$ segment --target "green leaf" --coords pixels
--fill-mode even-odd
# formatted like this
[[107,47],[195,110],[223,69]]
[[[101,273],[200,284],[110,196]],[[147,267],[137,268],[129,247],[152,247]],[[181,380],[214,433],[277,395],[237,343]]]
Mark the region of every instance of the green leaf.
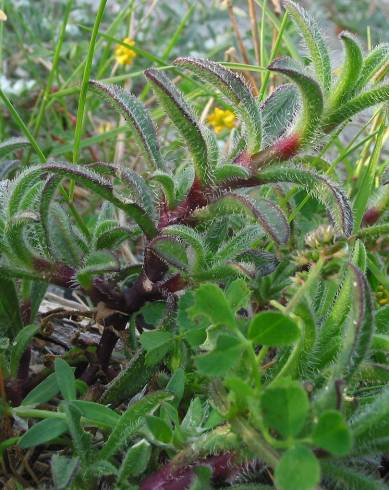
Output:
[[247,307],[250,300],[251,292],[245,280],[239,278],[231,282],[227,288],[225,292],[226,297],[233,311],[236,312],[243,308]]
[[51,459],[51,471],[54,485],[56,490],[65,490],[69,488],[79,469],[79,458],[74,458],[61,455],[57,454],[54,454]]
[[276,347],[293,344],[300,336],[300,331],[296,323],[288,317],[279,312],[268,311],[257,314],[251,321],[249,327],[248,336],[250,340],[257,344],[266,345]]
[[278,490],[314,490],[320,481],[320,466],[318,461],[311,450],[303,446],[297,446],[287,450],[283,455],[275,470],[275,482]]
[[143,398],[131,404],[121,416],[105,444],[98,455],[99,460],[108,460],[127,443],[128,439],[139,429],[144,422],[145,416],[155,411],[162,402],[167,400],[172,399],[172,395],[168,393],[160,391],[156,391],[147,395]]
[[[156,233],[156,229],[152,217],[148,216],[142,208],[133,203],[123,202],[113,194],[113,185],[107,178],[102,176],[96,172],[79,165],[70,165],[66,163],[54,162],[49,163],[38,167],[29,167],[40,174],[47,172],[73,178],[77,182],[96,193],[116,206],[124,211],[129,217],[134,219],[148,237],[153,237]],[[15,197],[13,201],[17,198]]]
[[156,172],[151,176],[150,180],[157,183],[161,186],[167,205],[169,209],[173,209],[173,208],[176,203],[175,195],[176,195],[175,183],[172,177],[165,173],[160,172]]
[[217,251],[213,256],[214,263],[220,263],[224,265],[225,262],[236,258],[243,252],[247,251],[252,246],[254,242],[263,237],[263,230],[257,225],[249,225],[236,232],[231,238],[221,245]]
[[0,271],[0,288],[1,292],[0,299],[0,314],[5,316],[7,323],[8,321],[7,330],[10,332],[17,332],[23,328],[23,323],[20,310],[19,304],[19,300],[14,280],[10,278],[4,277]]
[[109,103],[122,114],[128,123],[133,133],[133,135],[141,151],[143,156],[152,168],[164,169],[164,164],[160,152],[155,128],[149,115],[142,103],[134,96],[129,92],[117,86],[107,84],[91,80],[89,83],[91,88],[100,94],[104,96]]
[[367,91],[358,96],[356,96],[336,109],[327,114],[323,120],[323,130],[326,132],[330,132],[340,124],[345,121],[351,118],[356,114],[366,109],[375,105],[389,100],[389,85],[382,85],[377,88]]
[[364,87],[385,64],[389,59],[389,44],[384,43],[377,46],[367,55],[363,61],[363,64],[360,76],[354,88],[354,92],[357,93]]
[[244,347],[239,339],[233,336],[224,334],[220,334],[217,339],[216,348],[210,352],[196,357],[195,360],[195,364],[199,372],[203,375],[210,377],[216,377],[225,375],[229,370],[235,367],[241,357]]
[[333,410],[328,410],[320,415],[319,419],[313,430],[313,441],[315,445],[337,456],[345,456],[350,452],[352,445],[352,434],[343,416],[339,411]]
[[284,84],[276,88],[272,93],[264,102],[261,107],[263,120],[264,142],[264,147],[268,146],[276,141],[291,128],[293,124],[300,105],[299,92],[296,86],[292,84]]
[[29,325],[24,327],[23,327],[13,341],[12,346],[10,357],[10,369],[12,377],[16,377],[19,366],[20,359],[30,343],[35,334],[39,331],[40,328],[39,325]]
[[220,183],[231,179],[238,178],[245,178],[249,177],[249,171],[247,168],[240,166],[236,164],[224,164],[216,167],[215,172],[215,182]]
[[275,430],[286,439],[298,435],[304,425],[309,409],[309,401],[306,391],[301,387],[299,383],[288,378],[284,378],[273,385],[269,386],[264,392],[261,398],[261,408],[264,421],[267,426]]
[[27,139],[20,137],[15,137],[6,140],[0,143],[0,159],[1,159],[6,155],[20,148],[22,148],[29,145],[30,143]]
[[23,435],[19,441],[19,446],[24,449],[30,448],[50,441],[58,437],[68,430],[68,426],[66,422],[62,419],[50,418],[41,421],[35,424]]
[[[310,142],[315,136],[320,123],[324,105],[322,92],[320,87],[316,81],[304,73],[303,68],[296,62],[290,58],[285,57],[277,59],[270,64],[268,70],[283,74],[292,80],[298,87],[300,91],[302,102],[301,111],[290,134],[296,135],[299,140],[295,143],[301,146]],[[275,144],[277,152],[281,152],[279,157],[283,157],[283,152],[289,148],[282,149],[283,142],[282,139]],[[290,156],[285,154],[285,157]]]
[[236,325],[236,320],[224,293],[217,285],[209,283],[210,284],[202,284],[195,292],[195,304],[191,309],[192,316],[200,315],[205,316],[215,325],[225,325],[234,328]]
[[206,338],[206,329],[209,325],[207,318],[203,317],[193,319],[190,313],[190,309],[194,304],[194,293],[191,291],[186,291],[180,298],[178,302],[177,322],[180,333],[192,347],[196,347],[202,344]]
[[167,352],[173,348],[174,344],[174,338],[171,332],[158,330],[154,330],[156,331],[143,332],[140,338],[140,342],[147,352],[146,359],[146,365],[151,366],[157,363],[165,356]]
[[258,181],[263,183],[280,182],[291,182],[301,186],[315,198],[324,205],[334,225],[338,231],[346,236],[350,236],[353,228],[353,216],[350,204],[348,199],[344,192],[333,182],[327,177],[312,170],[302,167],[294,165],[276,165],[262,170],[257,175]]
[[46,403],[56,396],[59,392],[56,373],[52,373],[38,385],[29,392],[22,402],[22,406],[28,406]]
[[90,423],[98,425],[96,426],[101,427],[113,428],[119,420],[120,416],[115,412],[111,409],[102,404],[90,401],[84,400],[73,400],[72,403],[80,412],[82,417],[86,418]]
[[185,373],[184,369],[180,367],[180,368],[176,369],[172,375],[166,387],[166,391],[169,391],[173,393],[175,397],[174,399],[174,403],[177,407],[184,394],[185,384]]
[[149,415],[145,417],[146,424],[149,430],[155,439],[159,442],[164,444],[168,444],[171,442],[173,434],[171,429],[165,421],[159,417]]
[[271,200],[262,198],[255,200],[241,194],[229,192],[224,194],[222,197],[210,205],[210,209],[215,208],[217,213],[234,213],[241,214],[243,213],[250,214],[255,218],[266,233],[278,244],[286,244],[290,235],[290,227],[283,211]]
[[68,428],[72,438],[74,448],[76,453],[79,457],[83,468],[87,468],[90,463],[92,452],[92,435],[81,428],[81,410],[74,404],[70,401],[66,401],[61,404],[62,409],[65,414]]
[[146,355],[143,349],[138,349],[133,355],[129,363],[106,387],[105,391],[101,397],[100,403],[117,405],[122,401],[129,399],[141,390],[147,383],[156,370],[157,369],[157,365],[152,366],[146,365],[145,359]]
[[175,59],[174,64],[185,68],[206,82],[210,84],[212,88],[218,89],[231,105],[233,110],[237,112],[243,123],[245,136],[247,141],[247,149],[250,155],[255,153],[261,149],[262,135],[262,127],[261,114],[259,109],[259,105],[251,93],[249,88],[241,77],[227,68],[215,62],[196,58],[185,57]]
[[153,69],[146,69],[145,75],[151,84],[161,104],[183,138],[193,158],[197,178],[200,180],[201,184],[205,185],[212,181],[213,177],[213,169],[217,160],[217,156],[214,151],[214,146],[211,141],[211,137],[206,128],[197,122],[196,118],[192,109],[185,100],[182,94],[172,83],[164,72]]
[[328,479],[334,484],[341,488],[347,489],[366,490],[387,490],[387,485],[383,482],[382,478],[377,478],[363,471],[363,466],[360,471],[360,468],[337,463],[323,461],[321,464],[323,472],[327,480]]
[[361,362],[366,358],[371,342],[375,327],[374,312],[370,289],[369,285],[365,276],[356,266],[351,264],[349,266],[353,276],[352,289],[352,321],[349,321],[343,334],[343,348],[340,357],[340,363],[343,367],[343,375],[348,379],[354,374]]
[[141,474],[146,470],[151,454],[151,445],[144,439],[142,439],[129,448],[123,460],[118,473],[117,484],[119,485],[127,481],[130,476],[137,476]]
[[376,315],[376,326],[377,332],[384,334],[389,334],[389,305],[385,305],[377,310]]
[[57,383],[58,386],[65,401],[66,400],[75,400],[77,396],[76,391],[76,387],[74,374],[74,370],[67,362],[60,358],[56,358],[54,364]]
[[317,77],[325,92],[329,92],[331,88],[331,63],[327,47],[316,22],[301,6],[289,0],[286,5],[286,9],[299,29],[304,38],[310,53]]
[[329,102],[330,107],[337,107],[349,99],[353,92],[353,89],[358,80],[361,71],[363,60],[363,56],[361,47],[357,40],[349,32],[342,32],[339,36],[344,44],[345,54],[345,58],[342,70]]
[[205,250],[202,238],[200,234],[188,226],[182,225],[171,225],[163,229],[163,235],[168,236],[172,236],[177,238],[189,244],[193,249],[195,255],[195,259],[194,268],[200,270],[204,267],[205,259]]
[[204,417],[204,412],[201,400],[197,397],[194,397],[191,401],[185,416],[182,421],[181,426],[183,430],[197,435],[202,425]]

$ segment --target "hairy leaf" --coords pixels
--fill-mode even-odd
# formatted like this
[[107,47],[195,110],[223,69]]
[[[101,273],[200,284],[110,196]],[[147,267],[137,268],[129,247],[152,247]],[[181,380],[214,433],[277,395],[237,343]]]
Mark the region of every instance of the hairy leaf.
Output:
[[340,124],[363,110],[375,105],[389,100],[389,85],[383,85],[373,89],[351,99],[347,102],[326,115],[323,122],[323,128],[326,133],[331,131]]
[[9,153],[10,153],[20,148],[22,148],[29,145],[30,144],[28,140],[24,138],[20,137],[14,137],[16,138],[11,138],[4,141],[0,143],[0,159],[2,158]]
[[286,9],[299,29],[304,38],[312,59],[316,75],[325,92],[329,92],[331,88],[331,63],[327,47],[316,22],[301,6],[294,2],[288,1],[286,4]]
[[339,37],[343,41],[345,50],[345,58],[342,70],[335,88],[330,98],[330,102],[329,103],[331,107],[337,107],[349,99],[353,92],[353,89],[358,80],[361,71],[363,60],[363,56],[361,47],[357,40],[349,32],[342,32]]
[[165,169],[160,152],[158,142],[154,125],[144,106],[137,98],[127,91],[117,86],[110,85],[96,81],[90,80],[90,87],[98,93],[105,96],[108,102],[123,115],[129,124],[133,132],[134,137],[141,150],[144,157],[153,168]]
[[353,220],[351,208],[349,201],[343,192],[338,186],[325,176],[303,167],[288,165],[280,165],[262,170],[257,177],[259,181],[263,183],[278,182],[291,182],[300,185],[315,198],[325,206],[334,225],[338,231],[346,236],[350,236],[353,228]]
[[249,154],[253,154],[261,149],[262,135],[262,126],[261,115],[258,104],[251,92],[241,77],[237,74],[217,63],[212,61],[188,57],[183,57],[175,59],[174,64],[185,68],[207,82],[214,88],[218,89],[232,106],[233,110],[235,110],[243,121],[245,134],[247,141],[247,149]]
[[182,94],[172,83],[164,72],[153,69],[147,69],[145,73],[164,109],[178,130],[188,146],[193,158],[196,174],[202,184],[207,184],[213,181],[213,167],[215,166],[217,157],[211,139],[212,138],[205,127],[198,123],[192,109],[185,100]]

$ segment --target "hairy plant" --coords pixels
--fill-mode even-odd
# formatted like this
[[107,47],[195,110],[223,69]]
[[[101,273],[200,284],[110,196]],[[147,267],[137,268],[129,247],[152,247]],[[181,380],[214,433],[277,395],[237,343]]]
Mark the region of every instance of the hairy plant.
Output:
[[[0,299],[1,329],[12,347],[2,359],[8,402],[2,409],[9,416],[43,418],[17,439],[23,449],[71,436],[74,454],[53,457],[52,470],[55,488],[95,488],[99,478],[105,478],[118,488],[134,488],[147,468],[155,468],[161,453],[172,460],[141,482],[140,489],[211,488],[211,480],[241,488],[265,488],[272,485],[281,490],[311,490],[320,488],[385,488],[371,471],[371,461],[363,458],[388,451],[387,416],[387,392],[377,380],[383,353],[388,351],[387,331],[376,333],[370,286],[365,276],[367,255],[362,239],[375,230],[360,228],[361,221],[371,224],[359,193],[355,227],[351,202],[340,185],[314,167],[327,163],[311,154],[327,136],[360,111],[389,100],[389,85],[372,82],[389,58],[387,46],[378,46],[365,57],[357,40],[345,31],[340,36],[346,56],[338,77],[334,79],[329,52],[317,26],[302,8],[289,1],[285,7],[306,41],[310,59],[308,68],[287,57],[275,59],[267,69],[292,82],[279,87],[261,104],[243,78],[221,64],[197,58],[176,58],[174,65],[204,83],[223,97],[240,122],[229,152],[221,152],[215,135],[200,121],[189,101],[164,71],[149,67],[144,74],[159,104],[173,124],[191,159],[177,166],[168,161],[160,147],[154,123],[142,102],[122,87],[90,80],[90,92],[103,98],[123,116],[140,153],[144,170],[139,174],[126,165],[101,162],[83,165],[51,160],[22,168],[14,178],[0,181],[0,282],[3,293]],[[48,284],[77,291],[87,298],[96,319],[103,319],[103,332],[96,351],[86,353],[76,372],[62,359],[55,360],[53,373],[37,386],[29,380],[30,340],[41,332],[35,318]],[[295,238],[287,215],[289,188],[286,183],[302,189],[328,212],[329,225],[306,237],[306,248],[295,254]],[[102,201],[97,218],[85,224],[64,187],[66,179],[97,195]],[[119,375],[111,367],[111,355],[120,337],[132,358]],[[77,393],[98,381],[105,383],[98,403],[77,399]],[[159,388],[135,399],[121,415],[111,409],[139,393],[150,380]],[[364,393],[358,379],[367,371],[376,384],[376,394]],[[57,411],[48,413],[35,407],[60,395]],[[184,412],[178,410],[186,389],[196,394]],[[16,147],[18,140],[0,145],[0,156]],[[257,479],[257,487],[238,481],[246,473]],[[121,248],[129,245],[133,261],[124,260]],[[389,200],[379,202],[382,216]],[[165,368],[175,373],[167,382]],[[183,367],[191,372],[187,380]],[[266,479],[265,468],[273,477]]]

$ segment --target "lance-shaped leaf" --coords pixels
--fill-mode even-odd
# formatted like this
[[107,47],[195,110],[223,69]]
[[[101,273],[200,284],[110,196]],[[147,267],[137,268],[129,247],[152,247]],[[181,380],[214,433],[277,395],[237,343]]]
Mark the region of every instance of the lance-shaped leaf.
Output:
[[268,69],[283,74],[296,83],[300,91],[302,102],[302,110],[292,131],[297,134],[299,138],[299,144],[302,145],[310,140],[313,136],[318,127],[323,110],[323,98],[322,91],[317,82],[303,72],[303,68],[295,61],[287,57],[275,59],[269,66]]
[[15,282],[5,274],[4,275],[1,267],[0,270],[0,287],[1,291],[0,300],[0,316],[3,317],[5,316],[8,322],[7,329],[14,335],[23,327],[23,323],[21,313],[19,306],[19,300]]
[[349,266],[353,276],[352,289],[352,320],[346,324],[346,328],[342,335],[343,339],[343,348],[339,360],[344,377],[348,379],[354,374],[360,364],[367,356],[375,328],[373,304],[369,285],[365,276],[355,265],[351,264]]
[[126,227],[117,226],[115,222],[114,222],[103,231],[101,229],[95,241],[95,250],[108,249],[113,249],[117,248],[120,244],[131,237],[131,229]]
[[178,238],[174,236],[158,236],[149,243],[149,247],[151,247],[163,261],[179,269],[186,270],[188,267],[188,261],[186,247],[187,249],[187,244],[183,240]]
[[278,165],[261,170],[257,177],[260,183],[283,182],[290,182],[300,185],[315,198],[325,206],[332,222],[338,231],[346,236],[350,236],[352,231],[353,223],[353,218],[350,204],[348,199],[341,189],[327,177],[307,168],[289,165]]
[[40,214],[40,219],[41,225],[43,229],[45,238],[46,251],[54,257],[56,256],[55,249],[52,248],[52,244],[50,234],[51,230],[49,222],[50,205],[54,197],[58,187],[62,179],[59,176],[52,175],[47,178],[43,188],[41,197],[39,210]]
[[213,258],[214,263],[224,262],[228,260],[233,260],[242,253],[242,251],[249,249],[253,244],[257,240],[263,236],[263,232],[261,228],[256,225],[248,225],[236,233],[235,233],[233,237],[226,242],[221,245],[221,246],[214,255]]
[[0,162],[0,180],[6,179],[11,173],[20,167],[21,163],[19,160],[4,160]]
[[[156,208],[154,204],[155,197],[152,191],[141,176],[129,169],[121,166],[116,166],[116,175],[128,185],[130,186],[134,202],[138,204],[141,208],[145,210],[147,214],[155,219],[156,215]],[[127,201],[126,192],[119,191],[115,189],[115,194],[123,196],[119,198],[125,202]]]
[[233,193],[227,193],[210,206],[215,208],[221,210],[225,213],[233,212],[238,213],[249,213],[257,220],[265,232],[276,242],[280,244],[284,244],[288,241],[290,232],[289,225],[283,211],[274,203],[267,199],[254,200],[244,195]]
[[144,157],[153,168],[165,169],[160,152],[158,142],[154,125],[148,113],[142,103],[134,96],[129,92],[117,86],[107,84],[96,81],[90,81],[90,87],[101,95],[105,96],[108,102],[123,115],[133,132],[135,139],[141,150]]
[[250,176],[249,171],[247,168],[234,164],[224,164],[216,167],[215,172],[215,179],[216,183],[220,183],[238,178],[246,178]]
[[2,158],[9,153],[10,153],[20,148],[22,148],[29,145],[30,144],[28,140],[24,138],[20,137],[14,137],[16,138],[11,138],[4,141],[0,143],[0,159]]
[[169,209],[173,208],[175,204],[175,196],[176,192],[175,187],[175,183],[172,177],[165,173],[160,172],[156,172],[151,176],[150,180],[157,183],[161,186],[164,196],[166,202]]
[[362,88],[366,86],[369,82],[381,69],[389,60],[389,44],[385,43],[377,46],[367,55],[363,61],[363,63],[360,75],[354,87],[354,93],[358,93]]
[[218,89],[232,106],[233,110],[237,112],[244,125],[244,130],[247,142],[247,150],[250,155],[255,153],[261,149],[262,139],[262,126],[261,115],[258,104],[247,85],[245,83],[241,76],[235,73],[218,63],[212,61],[189,57],[182,57],[175,60],[174,64],[185,68],[196,75],[203,80],[210,84],[214,88]]
[[274,254],[261,250],[256,250],[252,249],[244,252],[237,256],[236,259],[237,260],[244,263],[250,263],[254,265],[255,269],[255,277],[257,278],[265,276],[270,274],[275,271],[279,263],[278,258]]
[[6,213],[9,219],[20,209],[20,205],[23,199],[23,196],[30,191],[31,187],[37,182],[42,174],[42,166],[33,166],[22,171],[10,185],[5,196],[6,200],[5,205],[6,209]]
[[340,124],[360,112],[375,105],[389,100],[389,85],[382,85],[382,86],[364,93],[351,99],[347,102],[325,116],[323,122],[323,130],[326,132],[330,132]]
[[264,102],[261,107],[263,122],[264,146],[267,146],[276,141],[291,128],[299,110],[300,104],[299,92],[296,86],[292,84],[285,84],[278,87]]
[[212,181],[213,177],[213,169],[217,160],[211,138],[205,127],[200,124],[197,120],[192,109],[185,100],[182,93],[177,89],[164,72],[153,69],[149,69],[145,71],[145,75],[151,84],[161,104],[183,138],[188,147],[193,159],[196,175],[204,186]]
[[155,411],[162,402],[172,399],[173,397],[170,393],[159,391],[154,391],[143,398],[131,404],[121,416],[109,437],[104,446],[100,451],[98,455],[98,460],[108,460],[127,443],[128,439],[139,429],[145,420],[145,416]]
[[337,486],[342,485],[341,488],[348,489],[371,490],[385,490],[386,485],[379,476],[375,477],[366,467],[365,471],[363,465],[348,465],[327,461],[323,461],[320,465],[325,479],[329,484]]
[[199,233],[185,225],[173,225],[163,229],[163,235],[172,236],[184,241],[189,244],[192,248],[195,254],[194,270],[200,270],[204,267],[205,261],[206,252],[201,235]]
[[25,234],[25,227],[39,222],[39,217],[35,212],[25,211],[24,212],[16,213],[7,223],[4,233],[13,257],[20,263],[29,266],[32,264],[35,252],[26,239]]
[[141,207],[133,203],[126,203],[114,196],[112,183],[106,178],[91,170],[79,165],[70,165],[65,163],[55,162],[51,162],[42,166],[36,168],[38,171],[52,173],[73,178],[79,183],[93,191],[119,208],[124,210],[128,216],[134,219],[148,237],[153,237],[156,233],[156,229],[152,219]]
[[50,255],[54,258],[76,267],[80,265],[82,253],[74,232],[73,231],[69,216],[61,206],[57,203],[53,203],[50,207],[50,211],[47,220],[47,235],[45,230],[46,239],[50,251]]
[[344,43],[345,57],[344,62],[340,76],[333,93],[332,93],[329,103],[330,107],[337,107],[342,103],[348,100],[353,93],[353,89],[360,75],[363,61],[363,56],[361,46],[351,34],[347,32],[342,32],[339,36]]
[[111,253],[107,251],[103,250],[99,250],[91,253],[86,259],[84,264],[82,268],[77,271],[76,277],[81,286],[85,289],[90,288],[92,284],[92,280],[94,276],[109,272],[116,272],[120,269],[120,265],[118,259]]
[[304,38],[306,44],[309,50],[317,77],[321,85],[325,92],[329,92],[331,85],[331,63],[327,47],[317,24],[301,6],[289,0],[286,4],[286,9],[299,29]]

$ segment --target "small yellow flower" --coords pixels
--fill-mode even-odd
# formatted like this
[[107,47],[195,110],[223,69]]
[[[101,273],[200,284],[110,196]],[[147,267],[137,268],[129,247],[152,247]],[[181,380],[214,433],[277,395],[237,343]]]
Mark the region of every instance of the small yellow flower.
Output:
[[114,128],[114,126],[111,122],[107,121],[103,121],[105,122],[101,122],[97,129],[98,134],[102,134],[106,133],[110,131]]
[[[135,51],[131,49],[120,44],[118,44],[115,49],[115,58],[118,64],[123,65],[131,65],[134,59],[137,55]],[[135,45],[135,41],[127,37],[123,39],[123,43],[127,44],[128,45],[133,46]]]
[[376,295],[378,304],[382,306],[385,305],[389,304],[389,290],[386,289],[383,285],[379,285],[377,289]]
[[7,20],[7,16],[4,11],[0,9],[0,21],[5,22]]
[[208,116],[207,121],[214,129],[215,133],[219,134],[223,129],[232,129],[235,125],[235,116],[233,112],[229,110],[224,110],[219,108],[215,108],[213,112]]

